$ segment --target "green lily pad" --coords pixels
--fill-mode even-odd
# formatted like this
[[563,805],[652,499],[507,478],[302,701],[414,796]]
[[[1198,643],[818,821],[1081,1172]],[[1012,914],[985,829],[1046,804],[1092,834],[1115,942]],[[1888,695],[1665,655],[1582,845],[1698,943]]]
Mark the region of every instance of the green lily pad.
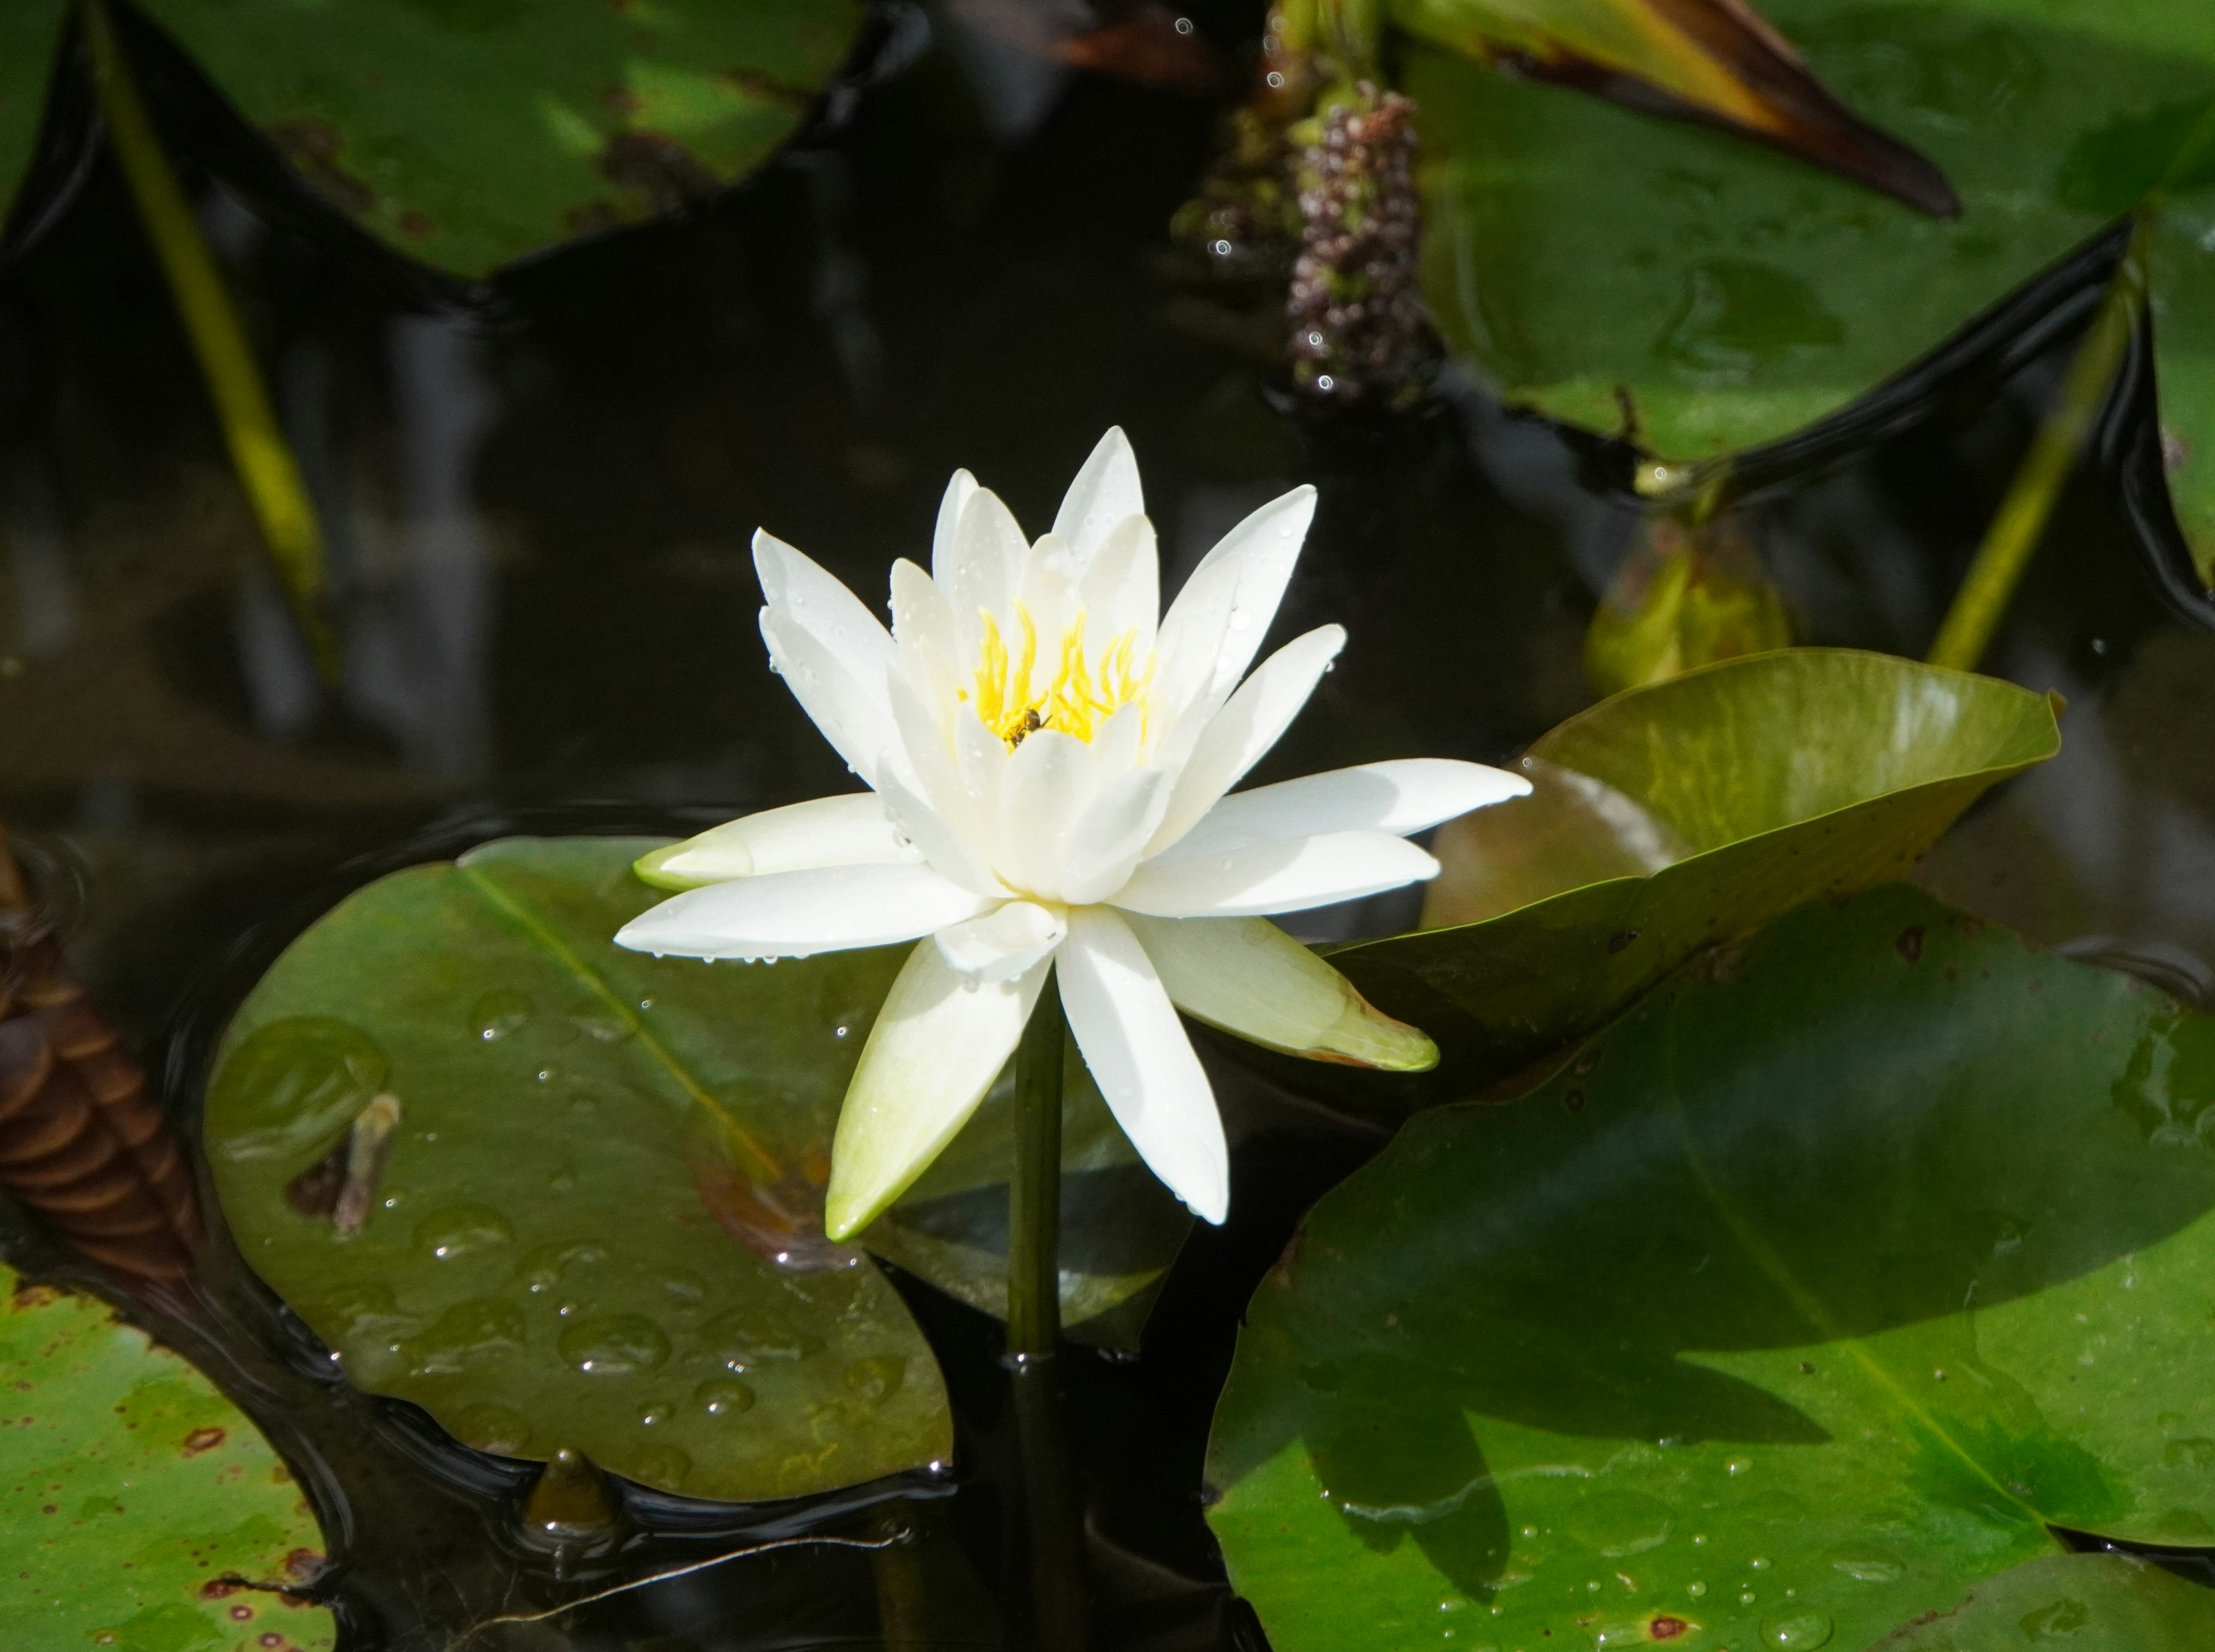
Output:
[[1855,114],[1930,157],[1958,188],[1964,211],[1952,224],[1725,134],[1656,120],[1560,89],[1516,82],[1428,46],[1411,51],[1404,85],[1419,102],[1429,169],[1425,282],[1432,309],[1451,341],[1520,402],[1599,431],[1623,427],[1618,388],[1630,396],[1641,441],[1671,459],[1702,459],[1773,440],[1830,415],[1902,370],[2125,212],[2161,198],[2150,253],[2163,422],[2175,435],[2170,488],[2204,571],[2215,550],[2215,14],[2199,0],[2062,7],[2046,0],[1766,0],[1760,9]]
[[2148,1562],[2117,1553],[2041,1557],[1976,1586],[1955,1608],[1902,1629],[1880,1643],[1874,1652],[2016,1652],[2055,1644],[2074,1652],[2196,1652],[2215,1643],[2215,1591],[2190,1582]]
[[[1578,854],[1533,847],[1512,893],[1525,903],[1494,917],[1341,948],[1330,958],[1379,1009],[1422,1026],[1448,1048],[1450,1079],[1518,1068],[1606,1020],[1702,945],[1749,932],[1789,908],[1898,878],[1986,788],[2055,754],[2060,736],[2049,701],[2008,683],[1873,654],[1800,648],[1731,660],[1610,698],[1558,727],[1530,748],[1531,760],[1597,781],[1612,801],[1584,800],[1591,839]],[[1563,833],[1552,788],[1531,802],[1506,802],[1442,832],[1439,847],[1448,888],[1468,882],[1456,865],[1515,842],[1526,819],[1549,845]],[[1687,856],[1650,873],[1547,891],[1537,876],[1678,852]],[[1641,832],[1621,819],[1620,801],[1654,828]]]
[[91,1647],[134,1652],[327,1652],[335,1640],[330,1614],[277,1588],[305,1585],[322,1569],[321,1533],[287,1468],[248,1421],[196,1370],[90,1299],[23,1284],[13,1270],[0,1263],[0,1387],[7,1395],[0,1430],[0,1610],[9,1645],[28,1652]]
[[2049,1525],[2160,1545],[2215,1544],[2215,1388],[2205,1380],[2215,1260],[2215,1023],[2131,978],[2029,951],[2015,937],[1897,885],[1801,912],[1688,966],[1519,1102],[1445,1106],[1415,1116],[1384,1154],[1324,1199],[1250,1307],[1210,1448],[1211,1515],[1237,1589],[1255,1603],[1277,1649],[1434,1647],[1445,1629],[1473,1645],[1617,1647],[1698,1629],[1693,1646],[1861,1647],[2058,1544]]
[[[615,5],[601,0],[345,0],[310,6],[290,0],[143,0],[144,10],[174,34],[231,101],[282,150],[307,182],[376,236],[409,255],[469,278],[571,237],[680,206],[752,171],[792,134],[852,48],[867,13],[856,0],[660,0]],[[11,196],[34,135],[61,5],[55,0],[12,6],[0,32],[0,201]]]
[[[568,1447],[630,1479],[694,1496],[752,1501],[807,1494],[947,1459],[952,1444],[946,1397],[934,1360],[894,1291],[866,1262],[820,1244],[822,1159],[850,1071],[899,958],[868,951],[769,967],[654,960],[613,947],[615,929],[660,897],[629,873],[647,841],[509,839],[387,877],[353,895],[297,940],[255,988],[227,1031],[208,1096],[205,1135],[225,1214],[248,1262],[339,1354],[355,1385],[420,1403],[460,1439],[505,1455],[543,1459]],[[377,1095],[399,1099],[400,1124],[359,1231],[341,1231],[316,1171]]]

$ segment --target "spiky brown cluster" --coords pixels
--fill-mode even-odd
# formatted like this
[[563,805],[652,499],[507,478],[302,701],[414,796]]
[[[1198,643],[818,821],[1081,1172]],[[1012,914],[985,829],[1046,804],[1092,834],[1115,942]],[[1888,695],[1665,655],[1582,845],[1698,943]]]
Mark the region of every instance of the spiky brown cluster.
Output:
[[1415,282],[1420,221],[1413,171],[1416,143],[1411,100],[1364,81],[1294,129],[1296,198],[1302,230],[1286,305],[1295,381],[1310,391],[1343,400],[1387,398],[1409,384],[1434,351]]

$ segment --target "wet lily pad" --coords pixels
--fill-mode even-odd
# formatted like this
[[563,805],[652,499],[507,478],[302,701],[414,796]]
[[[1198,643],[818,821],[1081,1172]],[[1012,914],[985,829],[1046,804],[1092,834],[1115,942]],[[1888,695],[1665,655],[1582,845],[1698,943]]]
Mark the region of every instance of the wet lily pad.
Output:
[[1447,1106],[1415,1116],[1385,1152],[1322,1201],[1251,1306],[1211,1443],[1212,1524],[1278,1649],[1434,1647],[1445,1628],[1477,1645],[1617,1647],[1698,1631],[1690,1645],[1861,1648],[2058,1545],[2049,1526],[2162,1545],[2215,1544],[2215,1393],[2205,1376],[2215,1255],[2215,1023],[2131,978],[2029,951],[2013,936],[1897,885],[1803,911],[1690,964],[1519,1102]]
[[2021,1652],[2021,1649],[2056,1643],[2075,1652],[2194,1652],[2215,1643],[2215,1590],[2197,1586],[2152,1563],[2120,1553],[2041,1557],[1974,1587],[1955,1608],[1904,1628],[1881,1642],[1874,1652]]
[[2215,550],[2215,15],[2199,0],[2060,8],[2046,0],[1948,0],[1916,6],[1855,0],[1768,0],[1760,9],[1855,114],[1931,157],[1959,191],[1964,210],[1951,224],[1726,135],[1654,120],[1560,89],[1517,82],[1430,48],[1411,52],[1405,85],[1419,101],[1430,169],[1426,281],[1432,308],[1453,341],[1519,402],[1596,430],[1622,429],[1627,394],[1641,441],[1669,459],[1701,459],[1770,441],[1825,417],[1899,372],[2130,209],[2158,204],[2151,254],[2162,421],[2172,432],[2170,488],[2205,571]]
[[[925,1343],[891,1287],[858,1255],[830,1252],[819,1238],[822,1158],[851,1065],[899,960],[875,951],[767,967],[659,961],[613,948],[614,930],[660,896],[629,875],[645,839],[510,839],[390,876],[353,895],[296,941],[257,986],[228,1029],[207,1096],[206,1136],[224,1212],[248,1262],[339,1354],[356,1385],[420,1403],[460,1439],[507,1456],[543,1459],[568,1447],[629,1478],[692,1496],[750,1501],[810,1493],[947,1459],[952,1444],[943,1385]],[[378,1095],[398,1099],[399,1123],[359,1231],[336,1224],[322,1166]]]
[[[1749,932],[1785,910],[1895,879],[1987,788],[2056,752],[2060,737],[2049,701],[2008,683],[1873,654],[1802,648],[1732,660],[1611,698],[1545,734],[1528,752],[1533,763],[1601,783],[1564,799],[1557,785],[1445,828],[1437,847],[1445,869],[1427,922],[1455,918],[1454,899],[1482,900],[1468,922],[1341,948],[1331,958],[1380,1009],[1424,1027],[1448,1049],[1447,1081],[1516,1069],[1605,1020],[1705,943]],[[1643,864],[1660,869],[1549,889],[1543,880]],[[1479,877],[1462,868],[1521,854],[1511,877]]]
[[0,1614],[11,1647],[106,1647],[130,1652],[322,1652],[334,1644],[334,1627],[328,1612],[276,1590],[310,1583],[322,1567],[321,1533],[288,1470],[248,1421],[194,1368],[89,1299],[24,1284],[0,1263],[0,1386],[7,1395],[0,1431]]
[[[793,133],[853,46],[867,13],[855,0],[656,0],[654,4],[609,4],[598,0],[357,0],[308,8],[284,0],[144,0],[143,10],[175,35],[229,98],[283,151],[308,184],[380,239],[416,258],[470,278],[573,236],[684,206],[751,172]],[[0,201],[13,193],[33,138],[61,3],[35,0],[0,20]]]

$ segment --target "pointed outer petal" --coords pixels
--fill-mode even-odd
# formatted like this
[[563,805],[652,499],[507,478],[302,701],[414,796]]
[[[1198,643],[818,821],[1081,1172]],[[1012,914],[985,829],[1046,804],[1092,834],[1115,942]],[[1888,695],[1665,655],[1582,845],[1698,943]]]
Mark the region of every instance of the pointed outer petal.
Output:
[[1080,570],[1077,598],[1088,614],[1087,642],[1091,650],[1104,650],[1126,632],[1136,633],[1133,656],[1138,670],[1154,646],[1160,615],[1158,554],[1153,526],[1144,516],[1132,516],[1117,524]]
[[988,610],[1007,625],[1028,544],[1009,508],[990,490],[978,488],[964,503],[947,560],[935,560],[934,575],[954,617],[960,641],[955,660],[974,659],[983,638],[980,614]]
[[1104,783],[1133,771],[1140,762],[1148,709],[1144,703],[1135,702],[1114,713],[1101,727],[1091,743],[1095,769]]
[[865,689],[843,661],[781,608],[764,607],[759,623],[772,666],[801,707],[854,773],[874,786],[888,765],[905,762],[881,679],[874,693]]
[[1190,831],[1273,745],[1308,700],[1320,679],[1347,641],[1344,628],[1327,624],[1295,639],[1270,657],[1205,725],[1181,767],[1169,808],[1147,852],[1159,854]]
[[1317,494],[1311,486],[1303,485],[1265,505],[1232,528],[1201,561],[1194,578],[1220,560],[1237,559],[1243,569],[1232,618],[1217,661],[1212,691],[1227,697],[1250,664],[1276,614],[1314,515]]
[[740,877],[845,864],[917,863],[923,857],[893,822],[883,798],[870,791],[812,801],[762,812],[721,825],[686,840],[654,850],[634,864],[641,879],[659,887],[680,891]]
[[1149,747],[1167,761],[1180,760],[1206,722],[1188,716],[1212,682],[1244,570],[1235,557],[1194,572],[1185,583],[1162,622],[1156,645],[1155,673],[1149,694],[1152,709],[1148,734]]
[[1058,955],[1058,986],[1074,1039],[1118,1123],[1150,1170],[1200,1218],[1216,1225],[1225,1219],[1229,1196],[1227,1144],[1208,1080],[1150,961],[1128,926],[1109,908],[1095,906],[1071,910],[1069,937]]
[[1067,933],[1065,914],[1028,901],[1011,900],[991,912],[938,931],[933,938],[948,965],[965,978],[992,982],[1009,980],[1024,974],[1051,955]]
[[996,904],[954,885],[930,866],[872,864],[813,869],[720,882],[674,896],[639,916],[617,934],[617,943],[634,950],[714,959],[799,956],[911,940],[979,915]]
[[983,984],[966,980],[947,964],[937,943],[927,939],[917,947],[893,985],[867,1041],[836,1127],[825,1213],[826,1234],[841,1242],[871,1221],[911,1185],[967,1121],[1014,1051],[1048,967],[1041,961],[1017,980]]
[[834,657],[843,661],[864,689],[882,695],[884,679],[894,668],[898,654],[889,633],[866,605],[842,582],[800,551],[762,530],[753,537],[754,563],[769,606],[788,613],[792,620],[818,639]]
[[1438,1065],[1439,1049],[1425,1033],[1378,1012],[1328,963],[1265,918],[1162,918],[1126,912],[1125,920],[1146,951],[1172,1001],[1187,1014],[1248,1041],[1298,1056],[1396,1072],[1426,1072]]
[[1137,459],[1121,428],[1111,427],[1098,443],[1068,488],[1051,530],[1070,545],[1079,561],[1088,560],[1121,522],[1144,511]]
[[979,851],[996,863],[1001,839],[1002,795],[1005,774],[1012,755],[1003,740],[984,726],[973,706],[962,705],[953,714],[956,768],[978,831],[973,841]]
[[923,795],[910,789],[890,774],[880,777],[881,796],[927,863],[951,883],[976,896],[993,900],[1004,900],[1012,894],[955,826],[946,820]]
[[1002,785],[998,855],[994,868],[1004,882],[1022,893],[1046,900],[1059,900],[1065,851],[1072,830],[1096,790],[1093,755],[1084,743],[1050,729],[1029,735],[1009,758]]
[[950,585],[954,545],[963,513],[971,497],[980,489],[973,474],[962,468],[954,473],[943,494],[936,521],[933,541],[932,573],[943,587]]
[[[1033,621],[1039,642],[1038,672],[1033,681],[1040,688],[1052,680],[1058,663],[1061,638],[1083,604],[1079,586],[1081,570],[1066,542],[1051,533],[1041,537],[1026,555],[1016,593]],[[1095,641],[1088,627],[1088,642]]]
[[1426,851],[1384,832],[1348,832],[1260,844],[1201,858],[1149,860],[1140,865],[1111,902],[1120,908],[1163,917],[1265,916],[1358,899],[1438,875],[1439,863]]
[[1255,844],[1344,831],[1375,830],[1406,836],[1463,814],[1529,794],[1531,783],[1521,776],[1479,765],[1447,759],[1400,759],[1333,771],[1224,796],[1186,834],[1162,853],[1166,859],[1175,860],[1231,851]]
[[891,574],[891,605],[893,617],[893,631],[903,673],[910,688],[927,701],[950,736],[950,711],[963,685],[954,666],[960,653],[960,637],[953,613],[939,587],[922,568],[909,560],[896,561]]
[[1104,784],[1068,836],[1060,881],[1062,898],[1071,905],[1088,905],[1112,899],[1130,879],[1171,795],[1172,777],[1158,769],[1143,769],[1126,774]]

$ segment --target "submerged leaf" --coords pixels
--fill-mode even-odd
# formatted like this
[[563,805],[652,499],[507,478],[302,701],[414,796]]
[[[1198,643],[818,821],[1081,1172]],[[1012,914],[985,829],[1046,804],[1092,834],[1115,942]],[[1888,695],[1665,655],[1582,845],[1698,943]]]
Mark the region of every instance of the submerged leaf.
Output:
[[[1330,958],[1381,1009],[1425,1027],[1464,1066],[1460,1077],[1515,1069],[1604,1022],[1703,944],[1746,934],[1792,907],[1897,878],[1986,788],[2057,752],[2059,734],[2048,701],[2006,682],[1850,650],[1795,649],[1722,663],[1608,700],[1562,725],[1531,746],[1529,758],[1601,783],[1574,806],[1567,855],[1534,849],[1531,867],[1568,878],[1586,876],[1606,852],[1670,857],[1660,870],[1546,888],[1533,877],[1508,886],[1525,905],[1485,919],[1353,945]],[[1461,860],[1518,834],[1525,808],[1543,845],[1562,840],[1562,804],[1539,800],[1497,805],[1466,838],[1449,827],[1439,841],[1445,892],[1485,879]],[[1610,796],[1658,823],[1649,834]],[[1459,917],[1443,894],[1427,916]]]
[[308,1587],[323,1569],[319,1530],[288,1470],[249,1422],[197,1371],[91,1299],[23,1283],[0,1263],[0,1385],[9,1397],[0,1428],[0,1615],[11,1648],[109,1647],[196,1652],[281,1647],[294,1652],[324,1652],[334,1643],[329,1612],[281,1589]]
[[1501,1646],[1641,1644],[1665,1618],[1715,1646],[1865,1646],[2022,1562],[2057,1551],[2050,1525],[2158,1545],[2215,1542],[2215,1397],[2203,1374],[2215,1246],[2215,1024],[2127,977],[2028,951],[2015,937],[1898,886],[1801,912],[1684,968],[1521,1102],[1433,1108],[1321,1204],[1251,1306],[1210,1446],[1211,1517],[1239,1588],[1280,1649],[1433,1647],[1457,1612]]

